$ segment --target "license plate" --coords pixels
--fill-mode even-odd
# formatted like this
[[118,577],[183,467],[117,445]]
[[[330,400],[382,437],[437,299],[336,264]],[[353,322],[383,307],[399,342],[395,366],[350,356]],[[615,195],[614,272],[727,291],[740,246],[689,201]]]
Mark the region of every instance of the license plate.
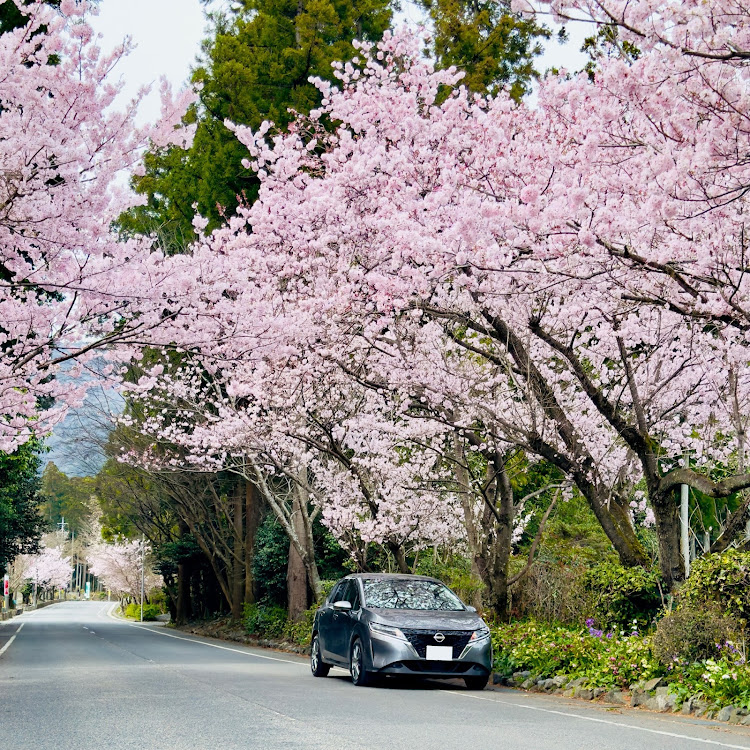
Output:
[[452,660],[453,656],[453,650],[452,646],[436,646],[426,645],[426,658],[429,660],[439,660],[443,661],[448,660]]

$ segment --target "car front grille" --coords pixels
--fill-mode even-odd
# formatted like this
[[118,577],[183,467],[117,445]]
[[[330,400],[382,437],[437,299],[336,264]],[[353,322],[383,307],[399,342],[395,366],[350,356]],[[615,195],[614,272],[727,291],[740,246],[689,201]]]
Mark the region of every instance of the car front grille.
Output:
[[[426,649],[427,645],[443,646],[453,646],[453,659],[458,659],[471,637],[474,631],[438,630],[426,630],[408,629],[400,628],[405,636],[421,658],[426,658]],[[434,639],[434,635],[439,632],[445,637],[443,641],[439,642]]]

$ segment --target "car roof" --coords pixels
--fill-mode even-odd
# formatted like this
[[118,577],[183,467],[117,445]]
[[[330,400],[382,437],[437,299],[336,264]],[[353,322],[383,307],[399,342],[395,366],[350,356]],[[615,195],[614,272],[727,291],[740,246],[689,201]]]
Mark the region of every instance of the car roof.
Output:
[[347,579],[390,579],[413,580],[421,580],[437,582],[442,582],[433,577],[413,574],[391,573],[364,573],[360,572],[351,574],[345,577]]

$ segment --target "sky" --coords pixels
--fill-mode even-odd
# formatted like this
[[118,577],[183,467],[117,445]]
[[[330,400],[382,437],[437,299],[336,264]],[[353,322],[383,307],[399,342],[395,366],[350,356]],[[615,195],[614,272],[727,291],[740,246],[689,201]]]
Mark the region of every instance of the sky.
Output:
[[161,76],[166,76],[177,89],[187,81],[198,54],[206,25],[202,5],[196,0],[101,0],[98,17],[92,19],[93,28],[102,35],[101,47],[109,51],[128,37],[137,45],[136,49],[122,61],[117,72],[125,85],[122,95],[126,101],[131,99],[142,85],[154,84],[152,92],[139,111],[140,119],[145,122],[154,121],[159,115],[158,83]]

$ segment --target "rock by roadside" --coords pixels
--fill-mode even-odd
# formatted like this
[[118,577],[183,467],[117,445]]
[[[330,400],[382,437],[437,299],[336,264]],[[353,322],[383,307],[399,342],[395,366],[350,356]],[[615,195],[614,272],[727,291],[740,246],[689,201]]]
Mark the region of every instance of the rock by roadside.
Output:
[[585,678],[570,679],[568,675],[559,675],[552,678],[544,678],[538,677],[527,671],[515,672],[511,677],[494,674],[492,680],[493,684],[591,701],[598,700],[603,703],[640,708],[663,713],[678,713],[735,724],[750,726],[750,711],[744,708],[730,705],[717,710],[710,707],[701,695],[694,695],[681,702],[676,694],[670,693],[668,685],[664,685],[662,677],[630,685],[628,690],[593,688],[588,687]]

